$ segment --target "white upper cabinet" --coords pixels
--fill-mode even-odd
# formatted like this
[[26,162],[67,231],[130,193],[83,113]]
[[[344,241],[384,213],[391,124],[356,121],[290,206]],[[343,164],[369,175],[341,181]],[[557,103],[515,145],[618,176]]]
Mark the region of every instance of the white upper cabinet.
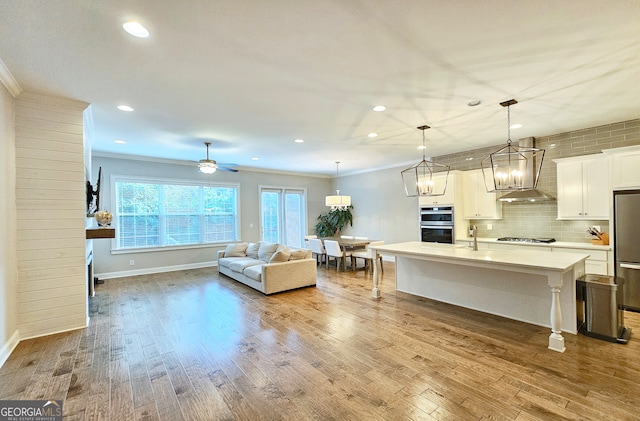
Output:
[[481,169],[463,172],[463,201],[462,205],[463,211],[463,215],[465,219],[502,219],[502,203],[497,200],[497,193],[487,193],[487,185]]
[[612,185],[613,189],[619,189],[640,188],[640,146],[627,147],[607,150],[602,152],[611,155],[611,165]]
[[455,190],[456,186],[455,179],[455,172],[450,172],[447,178],[443,173],[442,175],[436,174],[433,175],[434,187],[434,191],[441,191],[444,184],[446,183],[445,195],[435,196],[419,196],[419,206],[444,205],[454,205],[455,199]]
[[608,174],[608,160],[605,156],[598,154],[553,160],[557,165],[557,181],[558,195],[557,199],[558,209],[558,219],[595,220],[604,220],[609,219],[609,200],[611,193]]

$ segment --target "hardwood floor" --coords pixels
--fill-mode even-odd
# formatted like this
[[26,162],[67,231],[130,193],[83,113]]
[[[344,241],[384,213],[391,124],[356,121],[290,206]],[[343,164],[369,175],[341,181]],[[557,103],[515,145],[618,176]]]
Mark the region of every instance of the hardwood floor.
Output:
[[[627,420],[640,419],[640,338],[634,336],[626,346],[577,335],[565,334],[567,350],[563,355],[546,349],[549,330],[400,293],[394,290],[394,266],[386,261],[380,301],[371,299],[371,276],[362,271],[339,273],[319,267],[318,286],[266,296],[221,275],[213,268],[114,279],[97,286],[97,295],[90,302],[91,322],[87,329],[21,342],[0,371],[0,399],[63,399],[65,420],[145,420],[402,420],[406,419],[491,420]],[[626,323],[640,336],[640,314],[626,313]]]

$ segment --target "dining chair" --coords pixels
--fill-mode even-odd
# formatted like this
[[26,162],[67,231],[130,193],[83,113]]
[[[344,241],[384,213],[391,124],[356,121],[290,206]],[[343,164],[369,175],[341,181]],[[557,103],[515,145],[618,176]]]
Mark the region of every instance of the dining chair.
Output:
[[317,235],[308,235],[304,237],[305,245],[308,245],[308,240],[313,238],[317,238]]
[[321,264],[324,257],[325,262],[327,260],[326,255],[326,251],[321,240],[316,238],[308,238],[308,247],[312,252],[312,254],[316,256],[317,264]]
[[329,262],[332,256],[336,261],[336,270],[339,271],[341,260],[343,264],[344,270],[346,270],[346,258],[351,256],[352,252],[343,250],[338,242],[334,240],[324,240],[324,244],[326,252],[326,268],[328,268]]
[[379,258],[380,260],[380,264],[381,272],[383,272],[382,256],[370,247],[371,246],[383,245],[385,241],[373,241],[366,246],[364,250],[352,252],[351,257],[352,263],[352,267],[355,269],[357,265],[357,259],[359,258],[364,259],[365,266],[365,270],[369,270],[372,264],[375,264],[375,260]]

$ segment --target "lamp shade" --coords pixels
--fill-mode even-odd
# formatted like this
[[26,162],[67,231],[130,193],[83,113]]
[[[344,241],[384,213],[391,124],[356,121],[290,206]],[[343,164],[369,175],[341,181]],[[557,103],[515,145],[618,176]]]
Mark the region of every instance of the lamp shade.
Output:
[[333,209],[345,209],[351,205],[351,196],[339,195],[339,191],[337,191],[337,194],[328,196],[325,197],[325,206],[329,206]]

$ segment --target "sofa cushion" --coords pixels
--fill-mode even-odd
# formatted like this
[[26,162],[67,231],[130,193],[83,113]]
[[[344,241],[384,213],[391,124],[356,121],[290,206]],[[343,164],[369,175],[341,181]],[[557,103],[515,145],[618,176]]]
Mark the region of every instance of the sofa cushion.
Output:
[[263,261],[268,263],[270,260],[272,256],[276,251],[278,248],[279,244],[276,243],[272,244],[264,242],[263,241],[260,245],[258,254],[258,258]]
[[238,243],[236,244],[231,244],[227,245],[224,256],[225,258],[232,257],[245,257],[248,244],[249,243]]
[[258,253],[260,246],[261,242],[256,242],[258,243],[249,243],[246,252],[247,257],[253,258],[254,259],[258,259]]
[[218,261],[218,265],[222,267],[226,267],[229,268],[231,263],[241,260],[242,260],[246,259],[246,255],[245,257],[228,257],[220,258]]
[[272,255],[269,261],[269,263],[280,262],[285,262],[289,260],[290,256],[290,249],[286,246],[281,245],[277,248],[276,252]]
[[232,262],[228,266],[232,271],[242,273],[247,268],[251,266],[264,264],[265,263],[259,260],[254,259],[248,258],[238,258]]
[[299,260],[304,259],[307,253],[307,251],[302,249],[290,249],[290,255],[289,260]]
[[244,275],[249,278],[258,282],[261,282],[262,268],[262,266],[266,263],[262,262],[259,264],[245,268],[243,272]]

